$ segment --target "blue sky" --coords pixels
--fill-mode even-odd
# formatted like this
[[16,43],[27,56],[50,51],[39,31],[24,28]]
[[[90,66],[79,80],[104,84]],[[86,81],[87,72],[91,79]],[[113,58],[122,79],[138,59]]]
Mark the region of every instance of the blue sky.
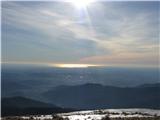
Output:
[[2,62],[13,63],[40,63],[55,64],[60,63],[64,64],[68,63],[73,64],[86,64],[109,65],[131,65],[156,66],[158,65],[159,49],[159,2],[94,2],[90,4],[85,8],[77,8],[72,3],[64,2],[2,2]]

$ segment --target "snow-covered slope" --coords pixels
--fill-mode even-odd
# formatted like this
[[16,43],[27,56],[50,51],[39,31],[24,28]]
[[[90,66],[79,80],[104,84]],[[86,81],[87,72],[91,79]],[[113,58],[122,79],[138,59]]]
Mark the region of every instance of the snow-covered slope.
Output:
[[144,109],[105,109],[103,110],[93,110],[83,111],[79,111],[67,113],[62,113],[54,115],[45,115],[29,116],[23,116],[20,118],[24,119],[28,119],[30,120],[30,118],[38,120],[44,120],[48,119],[47,120],[55,118],[55,120],[57,120],[56,117],[63,118],[66,120],[96,120],[100,120],[106,116],[110,117],[111,118],[126,118],[137,117],[146,118],[158,116],[160,117],[160,110]]
[[122,117],[120,118],[129,117],[149,117],[160,116],[160,110],[143,109],[107,109],[103,110],[99,110],[87,111],[83,111],[75,112],[67,113],[57,114],[63,117],[64,118],[69,118],[69,120],[78,120],[76,119],[83,120],[101,120],[103,117],[108,116],[111,118],[117,118]]

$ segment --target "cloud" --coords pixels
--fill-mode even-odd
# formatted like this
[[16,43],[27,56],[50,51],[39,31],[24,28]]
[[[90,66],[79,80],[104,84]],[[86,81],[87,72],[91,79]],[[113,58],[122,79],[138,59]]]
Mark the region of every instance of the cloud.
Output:
[[90,63],[104,65],[125,65],[144,66],[142,65],[151,66],[159,66],[159,55],[157,54],[149,54],[133,53],[122,53],[118,54],[115,55],[113,54],[111,55],[101,56],[97,56],[87,57],[80,60],[79,62],[84,63],[88,63],[86,64]]
[[43,62],[54,62],[52,63],[61,62],[67,62],[71,63],[82,62],[91,62],[101,64],[113,63],[114,64],[122,63],[131,64],[131,63],[140,64],[144,62],[144,64],[157,64],[158,56],[159,52],[158,19],[158,6],[154,2],[150,4],[149,2],[142,2],[138,5],[137,2],[130,3],[126,2],[105,2],[93,3],[85,10],[79,10],[75,9],[72,5],[68,3],[56,2],[2,2],[2,60],[7,61],[30,61],[34,62],[38,61]]

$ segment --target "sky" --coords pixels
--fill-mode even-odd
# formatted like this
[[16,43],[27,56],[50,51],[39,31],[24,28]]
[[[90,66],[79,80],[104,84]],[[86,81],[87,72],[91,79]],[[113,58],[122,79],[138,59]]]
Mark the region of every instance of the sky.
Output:
[[2,62],[9,63],[30,63],[34,64],[38,63],[43,64],[82,64],[105,65],[113,65],[150,66],[158,66],[159,62],[159,11],[160,2],[110,2],[93,2],[84,7],[77,6],[70,2],[28,2],[12,2],[3,1],[2,4]]

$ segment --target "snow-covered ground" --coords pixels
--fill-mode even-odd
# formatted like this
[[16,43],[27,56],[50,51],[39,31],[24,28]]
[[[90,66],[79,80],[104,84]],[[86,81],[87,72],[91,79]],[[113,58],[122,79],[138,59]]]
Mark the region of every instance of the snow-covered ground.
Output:
[[[145,118],[149,117],[160,116],[160,110],[144,109],[106,109],[102,110],[93,110],[83,111],[79,111],[67,113],[63,113],[52,115],[43,115],[27,116],[21,116],[20,118],[27,120],[27,119],[30,120],[31,118],[37,120],[44,120],[48,119],[47,120],[51,119],[55,120],[53,118],[54,116],[54,118],[58,116],[58,117],[63,118],[67,120],[69,119],[70,120],[100,120],[104,117],[107,116],[111,118],[122,118],[139,117],[147,117]],[[56,120],[58,120],[57,118]]]
[[96,110],[86,111],[82,111],[67,113],[58,114],[58,115],[63,117],[64,118],[69,118],[69,120],[100,120],[107,115],[108,116],[111,118],[117,118],[122,117],[120,118],[129,117],[154,117],[156,114],[156,116],[160,116],[160,110],[143,109],[106,109],[104,110]]

